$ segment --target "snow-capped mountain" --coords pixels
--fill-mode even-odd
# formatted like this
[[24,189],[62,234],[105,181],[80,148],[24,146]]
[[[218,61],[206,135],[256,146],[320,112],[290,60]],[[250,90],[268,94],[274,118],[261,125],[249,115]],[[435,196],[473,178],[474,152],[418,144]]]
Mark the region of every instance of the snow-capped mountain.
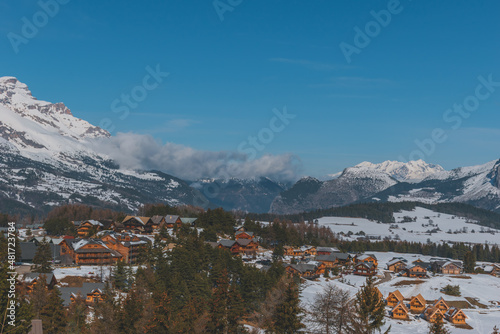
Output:
[[354,171],[357,170],[365,172],[366,171],[377,171],[385,173],[399,181],[407,181],[405,182],[419,181],[438,173],[445,172],[445,170],[439,165],[429,164],[422,160],[410,161],[408,162],[390,161],[391,160],[376,164],[369,162],[363,162],[349,169]]
[[129,211],[134,211],[140,204],[148,202],[165,202],[171,204],[207,204],[207,200],[200,192],[192,188],[184,181],[161,172],[145,172],[120,169],[118,165],[102,154],[96,153],[94,149],[96,140],[106,140],[110,135],[107,131],[75,117],[63,103],[52,103],[38,100],[33,97],[27,86],[13,77],[1,77],[0,82],[0,206],[3,210],[29,212],[47,211],[51,206],[69,203],[83,203]]

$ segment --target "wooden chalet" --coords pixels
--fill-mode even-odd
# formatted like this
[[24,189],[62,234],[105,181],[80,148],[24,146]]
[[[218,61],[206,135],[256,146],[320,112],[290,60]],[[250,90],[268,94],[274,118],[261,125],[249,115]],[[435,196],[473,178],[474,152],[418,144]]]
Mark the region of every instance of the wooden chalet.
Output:
[[183,225],[184,224],[188,225],[190,226],[194,226],[195,224],[195,220],[196,222],[197,218],[191,218],[185,217],[187,218],[180,218]]
[[457,275],[461,274],[463,270],[461,262],[453,261],[448,261],[441,266],[440,271],[443,274],[448,274]]
[[317,248],[314,246],[305,246],[301,247],[304,252],[304,256],[316,256],[317,254]]
[[496,277],[500,277],[500,264],[494,264],[491,266],[491,270],[488,270],[488,274],[489,274]]
[[450,308],[449,306],[441,296],[438,300],[437,299],[431,307],[438,308],[442,311],[443,314],[448,311],[449,307]]
[[422,278],[427,276],[427,270],[422,266],[418,264],[417,264],[405,269],[406,275],[407,277],[414,278]]
[[77,228],[77,235],[80,239],[81,238],[91,237],[93,233],[100,231],[103,227],[103,225],[101,222],[94,220],[86,220],[81,222]]
[[355,264],[353,273],[354,275],[367,276],[372,276],[376,274],[376,267],[373,263],[369,262],[357,262],[359,263]]
[[66,239],[61,242],[60,247],[61,257],[66,256],[70,257],[74,263],[81,265],[107,265],[116,263],[118,260],[122,259],[122,255],[118,252],[107,247],[105,243],[98,239]]
[[152,233],[153,229],[153,223],[150,217],[128,216],[126,216],[122,222],[121,224],[123,225],[123,230],[124,230],[136,233]]
[[378,261],[375,255],[371,254],[362,254],[357,256],[356,257],[355,262],[358,263],[362,262],[367,263],[372,263],[375,267],[375,269],[378,265]]
[[404,301],[404,297],[403,296],[399,290],[395,290],[394,292],[389,293],[388,297],[387,298],[387,305],[393,307],[394,307],[400,302]]
[[235,239],[237,240],[242,239],[246,239],[250,240],[254,239],[254,233],[252,232],[242,231],[238,231],[236,232],[235,233]]
[[239,254],[240,247],[235,240],[229,240],[223,239],[218,242],[218,248],[223,248],[228,250],[233,254]]
[[462,325],[466,324],[466,321],[467,317],[464,312],[460,309],[453,307],[452,306],[445,314],[445,318],[449,321],[454,324]]
[[286,264],[285,267],[285,271],[290,275],[297,275],[304,278],[313,278],[319,276],[318,269],[318,267],[314,264],[306,264],[302,263],[300,264]]
[[54,274],[52,273],[28,273],[24,275],[22,280],[24,284],[25,282],[26,290],[29,294],[30,293],[32,292],[35,286],[40,280],[40,278],[45,278],[45,279],[44,283],[46,288],[51,289],[57,284],[57,280]]
[[408,319],[408,317],[409,311],[406,305],[405,305],[403,301],[401,301],[391,310],[392,318],[396,319],[400,319],[404,320]]
[[339,249],[332,247],[317,247],[316,252],[317,254],[315,255],[329,255],[333,253],[338,253],[340,252]]
[[387,265],[387,270],[397,273],[405,269],[407,265],[406,260],[402,258],[394,258],[388,262]]
[[442,311],[439,308],[430,306],[432,307],[428,307],[424,312],[424,318],[428,321],[432,323],[435,323],[439,318],[444,319],[444,315]]
[[165,223],[165,217],[160,215],[156,215],[151,217],[153,231],[156,231],[160,229]]
[[90,283],[84,282],[81,287],[65,287],[59,288],[63,301],[63,305],[68,308],[72,302],[73,303],[79,298],[83,298],[88,305],[94,304],[100,302],[104,301],[104,295],[105,283]]
[[426,300],[421,296],[423,295],[419,294],[418,295],[411,298],[410,305],[410,310],[414,313],[419,314],[423,312],[425,310],[426,306]]
[[121,254],[122,260],[126,263],[132,264],[136,264],[140,253],[145,251],[148,242],[146,238],[128,234],[124,233],[113,233],[103,236],[101,239],[109,249],[116,251]]
[[180,228],[181,224],[182,226],[182,221],[179,215],[168,215],[164,217],[165,219],[165,227],[168,228]]

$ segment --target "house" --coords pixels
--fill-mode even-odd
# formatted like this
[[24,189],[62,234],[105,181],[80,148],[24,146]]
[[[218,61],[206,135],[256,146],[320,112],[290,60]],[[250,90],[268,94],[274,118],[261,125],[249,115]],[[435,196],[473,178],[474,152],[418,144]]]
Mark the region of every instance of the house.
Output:
[[461,325],[466,324],[466,321],[467,317],[462,310],[454,307],[451,307],[445,314],[446,319],[454,324],[458,324]]
[[368,263],[372,263],[375,267],[375,269],[378,265],[378,262],[376,257],[372,254],[361,254],[356,257],[356,261],[357,263],[361,262]]
[[314,246],[303,246],[300,248],[304,251],[304,255],[307,256],[316,256],[317,254],[317,248]]
[[426,277],[427,275],[427,270],[419,264],[417,264],[405,269],[406,275],[407,276],[413,278],[419,278]]
[[484,273],[487,274],[497,277],[500,277],[500,264],[493,264],[484,267]]
[[350,254],[346,253],[337,252],[333,252],[329,255],[333,255],[336,257],[338,265],[347,265],[351,263],[352,258]]
[[165,223],[165,217],[160,215],[156,215],[151,217],[153,231],[156,231],[160,229]]
[[409,311],[403,301],[399,301],[396,306],[392,309],[391,314],[392,312],[392,317],[396,319],[404,319],[404,320],[408,319],[408,315]]
[[376,274],[376,267],[373,263],[369,262],[359,262],[354,266],[354,270],[353,274],[355,275],[366,276],[372,276]]
[[235,238],[236,240],[241,239],[248,239],[250,240],[254,238],[254,233],[252,232],[241,231],[237,231],[236,233],[235,231]]
[[82,287],[65,287],[59,288],[63,300],[63,304],[66,308],[72,303],[79,297],[85,299],[86,304],[92,304],[100,302],[104,300],[105,283],[90,283],[84,282]]
[[318,268],[316,264],[308,264],[303,263],[299,264],[285,264],[285,271],[291,275],[297,275],[301,277],[307,278],[311,278],[319,276],[318,275],[317,270]]
[[183,224],[187,224],[185,225],[194,226],[195,224],[195,220],[196,222],[197,218],[181,218],[182,225]]
[[427,307],[427,308],[424,312],[424,318],[428,321],[432,323],[435,323],[439,318],[444,319],[444,315],[442,311],[439,308],[430,306],[432,307]]
[[324,264],[326,268],[333,268],[337,266],[339,264],[338,259],[335,255],[319,255],[317,256],[316,257],[316,261],[317,261]]
[[437,308],[439,308],[442,312],[444,316],[445,311],[446,313],[450,307],[448,305],[444,300],[441,296],[438,300],[436,300],[432,306],[432,307]]
[[388,297],[387,298],[387,305],[393,307],[394,307],[400,302],[404,301],[404,297],[403,296],[399,290],[396,290],[396,291],[389,293]]
[[166,228],[179,228],[182,224],[182,222],[179,216],[177,215],[168,215],[166,216],[165,217],[165,224]]
[[54,274],[52,273],[26,273],[28,274],[24,274],[22,281],[26,284],[26,289],[29,294],[33,291],[34,287],[37,283],[39,281],[40,277],[45,277],[45,282],[47,289],[51,289],[57,284],[57,280]]
[[[20,262],[32,263],[36,251],[39,246],[39,242],[34,240],[31,242],[20,242],[18,243],[20,247],[21,251],[21,257]],[[60,252],[60,244],[54,244],[51,242],[49,242],[49,247],[51,248],[52,260],[55,261],[61,261]]]
[[253,239],[237,239],[236,242],[238,244],[239,248],[239,253],[244,253],[248,255],[252,255],[256,254],[258,247],[258,243]]
[[244,225],[241,225],[234,227],[235,232],[239,232],[239,231],[241,232],[246,231],[246,227],[245,229]]
[[405,269],[408,261],[400,257],[396,257],[398,258],[394,258],[387,263],[387,270],[397,273]]
[[96,239],[66,239],[61,242],[61,257],[66,256],[70,258],[74,263],[82,265],[106,265],[113,264],[122,259],[122,255],[118,252],[106,246],[106,245],[102,240]]
[[123,230],[125,230],[137,233],[151,233],[153,229],[153,222],[150,217],[128,216],[126,216],[122,222],[121,224],[123,225]]
[[77,236],[80,238],[90,237],[91,235],[89,234],[93,234],[96,232],[101,230],[103,226],[103,224],[98,221],[94,220],[86,220],[82,222],[81,222],[77,228]]
[[317,247],[316,251],[317,253],[317,255],[329,255],[336,252],[340,252],[337,248],[333,247]]
[[238,254],[240,249],[240,245],[234,240],[231,240],[223,239],[218,242],[218,248],[222,248],[227,249],[233,254]]
[[457,275],[461,274],[463,270],[462,263],[458,261],[448,261],[441,266],[440,271],[443,274],[448,274]]
[[410,310],[414,313],[420,314],[421,313],[425,310],[426,306],[426,300],[421,296],[423,295],[419,294],[418,295],[411,298],[410,305]]
[[136,264],[138,260],[139,254],[145,250],[149,240],[144,237],[138,237],[138,236],[125,233],[111,233],[103,236],[101,239],[109,249],[114,250],[121,254],[122,259],[125,263]]

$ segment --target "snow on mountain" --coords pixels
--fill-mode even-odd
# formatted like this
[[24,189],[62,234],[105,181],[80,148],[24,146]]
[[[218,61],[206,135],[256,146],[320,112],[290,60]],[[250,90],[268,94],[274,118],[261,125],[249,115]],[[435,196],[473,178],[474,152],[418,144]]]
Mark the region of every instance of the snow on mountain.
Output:
[[378,164],[371,163],[366,161],[347,169],[352,172],[365,173],[371,171],[376,171],[386,173],[390,176],[399,181],[416,182],[438,173],[445,172],[445,170],[439,165],[429,164],[422,160],[410,161],[406,163],[397,161],[392,161],[388,160]]

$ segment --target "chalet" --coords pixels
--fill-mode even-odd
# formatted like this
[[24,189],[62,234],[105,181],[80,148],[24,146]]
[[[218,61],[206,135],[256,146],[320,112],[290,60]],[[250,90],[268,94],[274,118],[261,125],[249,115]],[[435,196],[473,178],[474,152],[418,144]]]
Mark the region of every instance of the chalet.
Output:
[[285,267],[285,271],[291,275],[297,275],[301,277],[307,278],[311,278],[319,276],[318,275],[317,270],[318,268],[316,264],[306,264],[302,263],[300,264],[286,264]]
[[411,298],[410,305],[410,310],[414,313],[420,314],[421,313],[425,310],[426,306],[426,300],[421,296],[423,295],[419,294],[418,295]]
[[292,256],[294,248],[290,246],[283,246],[284,251],[284,255]]
[[438,308],[441,310],[443,314],[448,311],[449,307],[447,303],[446,303],[442,297],[441,296],[438,300],[437,299],[431,307]]
[[125,230],[137,233],[151,233],[153,229],[153,223],[150,217],[127,216],[126,216],[122,222],[121,224],[123,225],[123,230]]
[[391,313],[393,318],[398,319],[404,319],[404,320],[408,319],[409,310],[408,309],[404,303],[403,301],[399,301],[396,306],[392,309]]
[[387,270],[397,273],[405,269],[408,261],[400,257],[397,258],[394,258],[387,263]]
[[333,268],[337,266],[339,264],[338,259],[335,255],[319,255],[317,256],[316,257],[316,261],[317,261],[324,264],[326,268]]
[[48,289],[52,289],[57,283],[57,279],[56,279],[54,274],[52,273],[26,273],[28,274],[24,274],[22,281],[26,284],[26,289],[28,293],[32,292],[34,288],[34,287],[40,279],[42,277],[46,278],[45,279],[45,284]]
[[432,323],[434,323],[439,319],[444,319],[444,315],[442,311],[439,308],[435,307],[428,307],[424,312],[424,318],[428,321]]
[[404,301],[404,297],[403,296],[399,290],[396,290],[396,291],[389,293],[388,297],[387,298],[387,305],[393,307],[394,307],[400,302]]
[[461,274],[463,270],[462,263],[458,261],[448,261],[441,266],[440,271],[443,274],[450,274],[457,275]]
[[196,222],[197,218],[181,218],[182,225],[183,224],[187,224],[185,225],[194,226],[195,224],[195,220]]
[[333,253],[340,252],[337,248],[331,247],[317,247],[316,251],[317,253],[317,255],[329,255]]
[[375,269],[378,265],[378,262],[376,257],[372,254],[363,254],[356,256],[356,263],[362,262],[367,263],[372,263],[375,267]]
[[376,267],[373,263],[369,262],[359,262],[354,266],[354,270],[353,274],[355,275],[366,276],[372,276],[376,274]]
[[166,216],[165,217],[165,224],[166,228],[179,228],[182,224],[182,222],[179,216],[177,215],[168,215]]
[[160,229],[165,223],[165,217],[160,215],[156,215],[151,217],[153,231],[156,231]]
[[452,307],[445,313],[445,317],[446,319],[454,324],[464,325],[466,322],[467,317],[462,310],[454,307]]
[[484,267],[484,273],[487,274],[497,277],[500,277],[500,264],[493,264]]
[[233,254],[238,254],[240,250],[240,245],[234,240],[229,240],[223,239],[218,242],[218,248],[222,248],[227,249]]
[[138,236],[125,233],[111,233],[104,235],[101,239],[109,249],[116,251],[122,255],[122,259],[125,263],[136,264],[138,260],[139,254],[144,251],[148,243],[148,239],[144,237],[138,237]]
[[413,278],[419,278],[426,277],[427,275],[427,271],[425,268],[418,264],[417,264],[405,269],[406,275],[407,276]]
[[307,256],[316,256],[317,254],[317,248],[314,246],[303,246],[300,248],[304,251],[304,255]]
[[240,253],[244,253],[248,255],[255,255],[258,248],[258,243],[253,239],[237,239],[236,242],[238,244]]
[[77,228],[77,235],[79,238],[83,238],[93,236],[90,234],[93,234],[102,229],[103,225],[101,222],[94,220],[86,220],[81,222]]
[[352,259],[350,254],[346,253],[336,252],[334,252],[330,254],[333,255],[337,258],[337,263],[340,265],[346,265],[350,264]]
[[240,225],[235,227],[234,226],[234,231],[237,232],[242,232],[246,231],[246,227],[245,229],[244,225]]
[[100,302],[104,300],[104,295],[105,283],[90,283],[84,282],[82,287],[65,287],[59,288],[63,300],[63,304],[65,307],[69,307],[71,303],[75,302],[78,297],[83,298],[87,304],[94,304]]
[[67,256],[71,258],[74,263],[82,265],[107,265],[115,263],[122,258],[122,255],[118,252],[107,247],[105,243],[98,239],[66,239],[61,242],[61,256]]
[[254,237],[254,233],[252,232],[241,231],[237,231],[236,233],[235,231],[235,238],[236,240],[243,239],[247,239],[252,240]]

